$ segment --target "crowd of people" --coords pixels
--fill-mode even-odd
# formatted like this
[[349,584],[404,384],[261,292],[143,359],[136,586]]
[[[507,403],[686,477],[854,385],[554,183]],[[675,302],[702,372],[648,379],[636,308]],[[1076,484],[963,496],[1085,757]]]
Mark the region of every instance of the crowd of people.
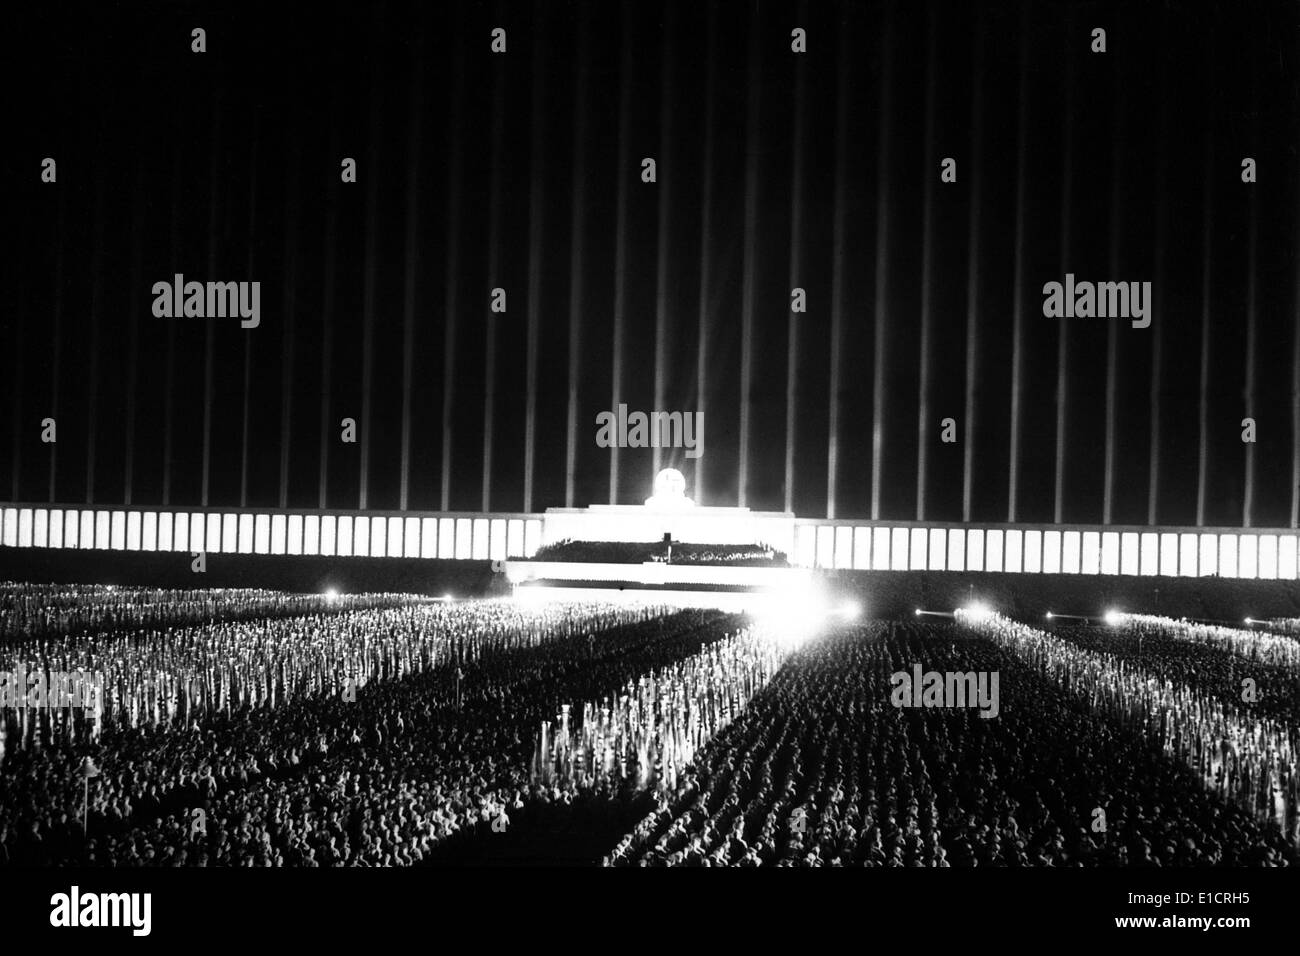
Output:
[[[739,627],[739,619],[704,610],[667,614],[660,609],[607,605],[522,609],[497,601],[442,608],[443,645],[485,643],[493,652],[450,654],[424,668],[391,673],[362,685],[353,697],[337,691],[298,695],[262,708],[242,701],[188,721],[108,726],[97,740],[60,738],[9,752],[0,766],[0,861],[110,865],[387,866],[416,864],[451,835],[482,825],[496,825],[529,800],[565,802],[573,793],[531,784],[532,729],[559,710],[560,701],[608,696],[634,677],[695,653]],[[86,833],[81,826],[85,758],[100,772],[89,781]],[[499,637],[511,620],[522,633],[517,641]]]
[[1300,618],[1272,618],[1260,621],[1251,621],[1247,623],[1256,623],[1264,626],[1275,633],[1296,639],[1300,639]]
[[377,593],[357,594],[295,594],[257,589],[158,589],[104,585],[67,585],[0,583],[0,644],[33,638],[130,631],[134,629],[176,627],[220,621],[229,622],[404,605],[422,600],[413,595]]
[[1150,615],[1123,615],[1122,626],[1127,631],[1142,634],[1163,634],[1185,640],[1192,641],[1253,661],[1257,661],[1300,672],[1300,644],[1293,637],[1270,633],[1262,630],[1246,630]]
[[[0,864],[295,866],[401,866],[418,864],[536,820],[620,819],[615,835],[649,802],[644,819],[600,845],[609,865],[880,866],[1298,865],[1300,840],[1296,702],[1294,668],[1145,621],[1126,628],[1033,628],[996,616],[962,616],[954,623],[806,623],[624,604],[410,603],[293,614],[260,592],[225,592],[269,607],[265,617],[55,635],[0,644],[0,669],[101,671],[108,679],[94,714],[0,708]],[[892,691],[892,675],[922,671],[999,674],[1002,698],[994,720],[975,707],[901,707]],[[1259,684],[1259,705],[1239,696],[1245,674]],[[86,590],[81,599],[102,604],[103,592]]]
[[[655,807],[620,841],[605,862],[615,866],[1167,866],[1298,865],[1297,847],[1280,829],[1208,789],[1190,768],[1164,754],[1107,709],[1095,707],[1083,687],[1068,687],[991,631],[1004,625],[991,622],[982,635],[958,623],[882,623],[841,627],[801,648],[737,718],[717,735],[674,789],[659,792]],[[982,719],[974,708],[905,708],[892,705],[889,676],[919,663],[929,672],[1000,672],[1003,699],[998,719]]]
[[654,607],[618,609],[608,606],[554,607],[538,613],[501,600],[457,604],[414,599],[404,606],[227,621],[177,628],[138,628],[0,646],[0,674],[26,674],[34,681],[64,674],[92,674],[97,691],[81,709],[21,708],[0,712],[0,732],[7,733],[10,748],[61,739],[97,739],[106,728],[185,724],[213,711],[227,713],[280,705],[304,697],[355,690],[369,682],[395,679],[455,660],[462,662],[538,643],[580,629],[654,616]]
[[[1214,794],[1283,829],[1293,845],[1300,842],[1300,736],[1295,719],[1295,701],[1279,698],[1277,688],[1250,701],[1240,680],[1221,676],[1238,658],[1192,642],[1166,636],[1164,646],[1139,663],[1116,654],[1115,638],[1097,651],[1085,648],[1084,641],[1106,641],[1099,631],[1082,631],[1077,628],[1051,635],[998,615],[967,621],[1094,708],[1161,747],[1162,751],[1192,770]],[[1260,704],[1277,699],[1281,713],[1270,717]],[[1140,635],[1129,635],[1128,647],[1136,649]],[[1218,655],[1218,660],[1207,666],[1208,655]]]
[[1126,624],[1114,628],[1066,624],[1053,627],[1047,633],[1071,646],[1103,656],[1129,671],[1162,681],[1167,680],[1200,694],[1245,717],[1266,717],[1300,731],[1300,668],[1238,653],[1216,640],[1201,640],[1175,626],[1147,623]]
[[778,671],[794,646],[760,626],[751,626],[703,649],[700,653],[629,681],[616,696],[582,703],[580,719],[571,722],[570,705],[564,704],[558,722],[544,721],[537,740],[533,779],[549,785],[558,781],[580,790],[632,780],[637,787],[673,787],[693,761],[697,751],[742,711],[751,697]]

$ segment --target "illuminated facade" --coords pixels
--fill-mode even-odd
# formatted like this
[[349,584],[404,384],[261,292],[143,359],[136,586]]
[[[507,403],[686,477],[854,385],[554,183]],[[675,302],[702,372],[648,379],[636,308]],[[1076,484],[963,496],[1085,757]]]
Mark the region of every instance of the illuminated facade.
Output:
[[671,521],[675,538],[721,544],[764,542],[786,552],[796,567],[849,570],[936,570],[1099,575],[1170,576],[1296,580],[1300,539],[1296,529],[1180,528],[1101,526],[1010,525],[805,519],[786,514],[703,508],[661,519],[636,506],[549,510],[545,515],[516,513],[316,512],[67,507],[29,504],[0,505],[0,547],[153,552],[157,551],[479,560],[529,559],[543,543],[570,537],[601,540],[657,540],[662,519]]

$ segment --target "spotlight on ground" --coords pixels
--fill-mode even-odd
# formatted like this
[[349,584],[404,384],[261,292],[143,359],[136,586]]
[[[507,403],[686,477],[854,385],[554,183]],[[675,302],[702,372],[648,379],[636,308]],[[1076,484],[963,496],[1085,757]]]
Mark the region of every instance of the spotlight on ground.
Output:
[[1124,613],[1115,610],[1111,610],[1106,612],[1103,618],[1104,622],[1109,626],[1118,626],[1124,621]]

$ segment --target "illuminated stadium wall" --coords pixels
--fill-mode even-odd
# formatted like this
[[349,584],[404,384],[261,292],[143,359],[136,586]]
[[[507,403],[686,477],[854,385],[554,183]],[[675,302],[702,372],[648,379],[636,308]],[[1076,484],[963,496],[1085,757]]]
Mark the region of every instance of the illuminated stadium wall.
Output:
[[[1287,529],[1177,529],[1029,526],[978,526],[795,519],[793,564],[812,568],[887,571],[915,570],[1100,575],[1165,576],[1297,580],[1300,534]],[[245,512],[61,508],[22,505],[2,507],[0,547],[37,548],[485,560],[531,557],[541,545],[544,519],[537,515],[436,513],[432,514]]]
[[5,547],[147,551],[208,552],[212,553],[483,560],[531,556],[539,546],[542,521],[536,516],[495,514],[386,515],[381,513],[316,513],[188,511],[162,511],[131,509],[75,509],[35,507],[4,507],[0,543]]

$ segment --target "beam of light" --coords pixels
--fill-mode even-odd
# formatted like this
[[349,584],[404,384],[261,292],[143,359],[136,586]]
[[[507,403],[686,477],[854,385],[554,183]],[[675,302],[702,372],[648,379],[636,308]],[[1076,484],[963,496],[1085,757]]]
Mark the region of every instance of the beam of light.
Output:
[[[670,217],[672,188],[675,177],[668,175],[656,186],[658,193],[656,258],[655,331],[653,378],[654,408],[666,408],[666,395],[669,294]],[[671,161],[672,150],[673,82],[673,46],[671,40],[675,26],[675,6],[668,4],[664,12],[660,79],[661,83],[659,125],[660,144],[659,148],[660,162],[666,165]],[[657,474],[663,466],[663,449],[657,441],[652,449],[652,470]]]
[[[790,191],[791,205],[789,284],[791,288],[800,287],[802,281],[804,202],[804,176],[806,125],[805,91],[806,87],[805,56],[796,58],[793,106],[792,158]],[[797,416],[799,332],[796,313],[791,308],[787,322],[786,428],[785,433],[784,508],[786,512],[794,512],[795,455]],[[800,23],[806,18],[807,0],[800,3]]]
[[842,31],[840,41],[835,136],[835,199],[832,225],[831,300],[829,355],[826,514],[831,519],[836,517],[838,475],[844,297],[845,233],[848,203],[843,199],[847,175],[848,107],[850,96],[849,72],[848,31]]
[[528,298],[526,338],[526,382],[523,507],[524,512],[532,511],[534,474],[536,467],[536,432],[540,323],[544,196],[543,177],[546,122],[542,121],[545,97],[547,71],[544,65],[544,52],[547,48],[544,19],[537,4],[534,11],[535,34],[533,41],[530,168]]
[[[52,357],[50,369],[50,417],[59,418],[59,404],[64,288],[64,256],[62,239],[66,215],[66,191],[60,191],[53,246],[57,249],[55,258],[53,300]],[[13,500],[21,500],[19,485],[22,446],[20,426],[23,370],[25,363],[19,361],[13,375],[14,388],[13,411]],[[56,503],[57,443],[50,443],[49,451],[48,499],[50,503]],[[134,203],[136,243],[133,253],[136,271],[132,284],[133,296],[141,284],[139,276],[139,222],[142,206]],[[128,393],[128,445],[133,441],[135,397],[132,389]],[[22,323],[17,323],[12,351],[15,356],[24,354],[22,342]],[[138,325],[136,305],[131,312],[133,336]],[[131,359],[133,367],[136,360],[136,338],[132,338]],[[136,197],[138,198],[142,174],[137,172]],[[128,475],[134,458],[129,455],[127,461]],[[127,495],[130,495],[131,482],[127,480]],[[139,171],[144,164],[136,164]]]
[[[179,204],[182,185],[186,180],[179,170],[179,154],[181,138],[177,137],[174,147],[173,156],[170,234],[171,264],[173,273],[179,272],[180,228]],[[163,448],[161,505],[165,507],[171,505],[171,485],[173,454],[173,431],[175,402],[167,399],[164,404]],[[177,322],[167,322],[167,356],[163,396],[175,396],[175,362]]]
[[[1118,350],[1119,322],[1112,318],[1107,324],[1107,341],[1104,416],[1103,500],[1102,523],[1107,526],[1113,522],[1114,486],[1116,464],[1116,428],[1118,377]],[[1121,175],[1123,136],[1123,111],[1125,99],[1121,92],[1123,80],[1121,70],[1117,69],[1111,72],[1114,85],[1111,178],[1111,206],[1109,214],[1109,266],[1112,276],[1120,273],[1120,256],[1122,201],[1122,184]]]
[[1029,81],[1028,57],[1029,53],[1029,4],[1022,4],[1020,28],[1019,81],[1019,107],[1017,125],[1017,181],[1014,249],[1014,290],[1012,309],[1012,345],[1010,439],[1008,502],[1008,522],[1017,521],[1020,459],[1022,435],[1023,363],[1025,264],[1025,225],[1028,171],[1027,164]]
[[[916,520],[925,521],[929,441],[928,436],[933,424],[930,419],[932,314],[932,296],[935,283],[933,246],[934,214],[933,192],[935,175],[924,176],[923,194],[919,350],[920,360],[918,388]],[[927,68],[924,129],[924,156],[934,156],[937,74],[936,13],[932,7],[928,13]]]
[[[1247,287],[1246,302],[1246,362],[1244,386],[1244,416],[1254,419],[1256,415],[1257,398],[1258,332],[1258,234],[1259,230],[1258,191],[1250,188],[1248,195]],[[1255,443],[1243,443],[1245,462],[1242,507],[1242,527],[1253,527],[1256,467]],[[1258,70],[1252,70],[1252,102],[1254,98]],[[1254,110],[1254,126],[1257,137],[1259,110]]]
[[[296,171],[301,153],[300,141],[295,135],[292,160],[287,164],[286,213],[283,303],[285,317],[283,322],[282,339],[279,486],[279,508],[288,509],[294,397],[294,355],[296,320],[296,280],[298,251],[300,240],[298,227],[300,178]],[[411,350],[409,345],[405,353],[409,356]],[[409,395],[409,386],[404,390]]]
[[741,337],[740,406],[738,454],[738,506],[747,507],[750,472],[750,442],[751,436],[754,321],[757,260],[759,153],[760,111],[762,86],[760,68],[760,18],[756,13],[751,19],[748,57],[749,75],[746,92],[747,107],[746,140],[744,261],[741,312]]
[[[713,220],[715,108],[716,64],[718,58],[712,55],[717,25],[717,4],[708,4],[705,49],[707,59],[703,117],[703,146],[701,164],[701,193],[700,270],[698,292],[696,367],[696,404],[701,414],[705,414],[708,395],[708,385],[712,372],[709,363],[709,343],[713,313],[710,300],[712,289],[712,238]],[[694,494],[697,504],[705,504],[705,456],[700,456],[694,464]]]
[[[623,356],[625,341],[625,319],[627,292],[627,259],[628,180],[636,174],[631,167],[630,142],[633,25],[631,7],[625,6],[622,12],[622,28],[619,65],[620,83],[617,151],[618,161],[615,225],[615,254],[614,299],[612,319],[611,376],[610,409],[617,410],[623,399]],[[618,504],[620,449],[617,442],[610,449],[608,504]]]
[[572,152],[573,164],[570,234],[567,400],[566,412],[565,481],[565,507],[575,507],[576,482],[578,401],[581,359],[585,249],[584,243],[587,175],[586,150],[588,140],[590,28],[587,9],[584,5],[579,13],[578,55],[574,58],[575,80]]
[[[1291,484],[1292,494],[1290,514],[1290,527],[1295,528],[1300,527],[1300,401],[1292,401],[1292,475]],[[1291,396],[1300,396],[1300,322],[1293,322],[1293,345],[1291,391]],[[1300,269],[1294,269],[1295,283],[1295,301],[1300,302]],[[1300,245],[1300,234],[1293,241],[1293,249]],[[1300,215],[1295,220],[1300,230]]]
[[[491,170],[489,190],[488,230],[489,234],[488,267],[489,288],[506,288],[508,295],[510,283],[506,281],[501,269],[502,221],[503,214],[502,181],[503,156],[505,147],[506,89],[506,70],[500,65],[495,74],[491,111]],[[493,438],[495,415],[498,313],[489,308],[486,315],[485,330],[486,343],[484,360],[481,495],[481,511],[490,511],[492,466],[494,449]]]
[[914,611],[914,616],[919,617],[928,616],[950,618],[955,618],[958,612],[949,612],[926,610],[927,609],[916,608]]
[[[1148,404],[1151,411],[1148,445],[1149,449],[1147,523],[1154,526],[1157,521],[1160,487],[1160,466],[1162,442],[1162,427],[1161,412],[1164,327],[1163,298],[1157,297],[1149,304],[1152,336],[1151,373],[1148,396]],[[1161,289],[1168,287],[1167,276],[1166,236],[1168,229],[1168,194],[1167,165],[1162,163],[1157,167],[1157,208],[1154,250],[1155,281]],[[1161,142],[1168,142],[1170,137],[1169,126],[1170,120],[1169,97],[1166,85],[1169,71],[1161,71]]]
[[[333,317],[335,300],[337,219],[339,202],[326,203],[326,222],[324,231],[323,268],[324,283],[322,292],[320,365],[321,383],[320,393],[318,499],[318,507],[323,510],[327,507],[329,453],[336,433],[330,434],[337,424],[331,421],[331,381],[333,342]],[[336,126],[330,136],[330,156],[339,156],[339,135]],[[331,99],[336,99],[332,92]]]
[[[441,446],[440,507],[443,512],[450,511],[454,422],[453,413],[456,380],[457,318],[459,306],[461,205],[464,160],[460,137],[455,137],[446,148],[450,150],[447,185],[446,254],[444,305],[444,349],[441,421],[442,439]],[[463,119],[463,103],[466,71],[463,32],[457,31],[455,62],[453,70],[455,81],[449,104],[450,114],[448,129],[460,129]]]
[[966,335],[964,398],[964,416],[962,521],[971,521],[976,425],[976,411],[975,400],[978,371],[980,268],[979,260],[981,199],[979,159],[983,135],[983,29],[974,30],[972,101],[972,133],[970,202],[968,228]]
[[98,400],[100,352],[100,324],[104,307],[102,258],[104,246],[104,184],[101,173],[97,171],[95,185],[96,197],[94,207],[94,235],[90,270],[92,278],[89,316],[91,331],[89,351],[90,363],[87,386],[89,398],[86,427],[87,446],[86,469],[86,502],[93,505],[95,486],[98,412],[100,404]]
[[885,411],[886,335],[889,318],[888,313],[891,184],[889,172],[890,145],[893,141],[892,126],[894,29],[891,8],[885,13],[886,23],[881,33],[880,70],[880,119],[878,131],[878,173],[874,316],[872,430],[871,520],[880,521]]
[[[210,506],[211,452],[211,440],[214,378],[213,374],[215,321],[210,315],[205,321],[204,354],[204,386],[203,431],[200,504],[204,507]],[[210,185],[208,219],[208,275],[215,276],[217,267],[218,211],[220,207],[217,184],[220,170],[220,122],[222,111],[219,107],[217,97],[213,95],[211,125],[212,133],[209,172]],[[282,435],[281,448],[282,457],[288,453],[288,444]],[[294,245],[292,238],[287,238],[286,245],[291,250]],[[297,182],[297,176],[290,176],[291,182]]]
[[[364,273],[362,297],[362,381],[359,452],[360,464],[358,507],[363,510],[368,507],[369,476],[371,457],[371,432],[375,325],[377,320],[376,304],[379,262],[378,241],[378,185],[382,177],[370,174],[367,178],[367,191],[364,247]],[[368,164],[371,170],[380,170],[379,145],[381,134],[381,75],[383,58],[375,56],[371,73],[370,110],[371,120],[369,134]],[[378,45],[378,29],[372,43]]]
[[[251,394],[254,336],[246,334],[242,336],[244,347],[242,406],[240,490],[240,508],[248,507],[249,443],[252,398]],[[249,173],[247,264],[248,274],[255,274],[255,261],[256,238],[258,234],[257,203],[257,161],[259,140],[255,131],[250,146]],[[168,402],[169,409],[173,403]]]
[[401,429],[400,439],[399,510],[406,511],[409,506],[411,459],[411,414],[414,355],[415,295],[418,262],[419,182],[420,152],[423,114],[424,58],[416,58],[408,122],[409,136],[407,163],[407,177],[405,251],[402,322],[403,332]]
[[[1060,259],[1063,272],[1068,272],[1072,266],[1071,238],[1075,143],[1074,119],[1076,111],[1075,102],[1076,69],[1074,45],[1066,43],[1063,116],[1064,124],[1062,151],[1063,163],[1060,212]],[[1069,350],[1069,323],[1061,321],[1057,323],[1057,367],[1055,401],[1055,441],[1053,522],[1059,525],[1063,523],[1068,418]],[[1073,7],[1067,8],[1066,21],[1067,36],[1074,34]],[[1052,558],[1051,565],[1059,571],[1059,554]]]

